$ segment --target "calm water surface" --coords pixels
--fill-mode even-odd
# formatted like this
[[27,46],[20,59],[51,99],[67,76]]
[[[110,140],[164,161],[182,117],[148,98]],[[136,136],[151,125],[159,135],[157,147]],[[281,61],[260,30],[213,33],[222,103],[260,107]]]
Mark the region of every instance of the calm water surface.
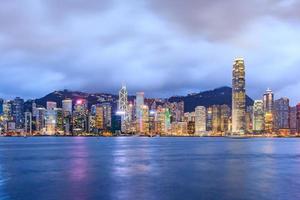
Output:
[[285,200],[300,199],[300,139],[261,139],[239,140],[220,138],[79,138],[57,138],[0,138],[0,199],[41,200],[56,200],[125,199],[136,200],[149,199],[153,200],[166,199],[229,199],[281,199]]

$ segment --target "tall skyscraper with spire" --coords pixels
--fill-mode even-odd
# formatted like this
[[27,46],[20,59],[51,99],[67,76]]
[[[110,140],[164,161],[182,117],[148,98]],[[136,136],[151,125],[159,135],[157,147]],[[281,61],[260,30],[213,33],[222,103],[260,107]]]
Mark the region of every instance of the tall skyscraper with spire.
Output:
[[245,124],[246,105],[246,101],[245,80],[245,68],[244,59],[242,58],[236,58],[234,62],[233,67],[232,88],[232,134],[237,135],[243,135],[245,132],[245,128],[246,122]]
[[126,124],[128,116],[128,94],[127,89],[125,85],[124,84],[119,92],[119,98],[118,107],[118,111],[121,115],[121,130],[122,132],[126,132]]

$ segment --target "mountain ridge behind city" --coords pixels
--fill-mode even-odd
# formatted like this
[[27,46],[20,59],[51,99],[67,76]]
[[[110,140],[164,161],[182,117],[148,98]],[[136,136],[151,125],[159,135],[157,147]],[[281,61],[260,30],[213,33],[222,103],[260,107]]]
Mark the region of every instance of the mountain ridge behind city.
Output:
[[[178,102],[183,101],[185,105],[185,112],[190,112],[194,111],[196,106],[203,106],[208,107],[214,105],[228,105],[230,108],[232,105],[232,91],[231,87],[224,86],[212,90],[208,90],[196,93],[184,95],[185,96],[173,96],[166,99],[170,102]],[[48,94],[43,97],[35,99],[35,101],[38,105],[46,107],[47,101],[52,101],[57,102],[58,107],[61,107],[61,101],[68,98],[74,101],[77,99],[88,99],[89,106],[95,104],[103,102],[111,102],[115,108],[118,100],[118,95],[114,94],[106,93],[91,93],[78,91],[64,90],[58,90],[60,91],[55,91]],[[246,106],[253,105],[253,101],[248,95],[246,98]],[[132,102],[135,96],[129,95],[128,98]],[[156,99],[154,98],[146,98],[149,99]]]

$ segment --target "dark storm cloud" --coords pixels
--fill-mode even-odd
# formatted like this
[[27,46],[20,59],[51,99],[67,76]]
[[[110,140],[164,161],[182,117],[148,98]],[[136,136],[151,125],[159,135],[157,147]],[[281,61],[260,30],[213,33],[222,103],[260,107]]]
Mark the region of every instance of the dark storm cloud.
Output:
[[150,96],[166,96],[198,91],[231,84],[231,65],[235,56],[244,56],[247,64],[247,88],[251,96],[259,98],[265,88],[270,87],[274,89],[277,95],[292,96],[295,100],[300,100],[300,95],[295,95],[295,90],[300,84],[298,80],[299,73],[297,69],[300,63],[299,53],[300,28],[298,28],[300,16],[297,11],[298,1],[263,0],[246,1],[230,0],[226,1],[190,0],[139,0],[122,1],[118,0],[37,0],[11,1],[0,0],[0,66],[1,70],[0,93],[4,98],[18,95],[29,97],[41,96],[51,91],[65,88],[95,92],[111,92],[116,93],[122,83],[126,83],[131,93],[143,90]]

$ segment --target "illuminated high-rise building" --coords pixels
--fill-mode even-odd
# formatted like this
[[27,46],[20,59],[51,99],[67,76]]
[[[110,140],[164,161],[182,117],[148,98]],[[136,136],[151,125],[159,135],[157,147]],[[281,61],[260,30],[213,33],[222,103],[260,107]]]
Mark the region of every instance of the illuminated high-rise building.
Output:
[[62,135],[64,134],[64,113],[62,108],[55,108],[54,111],[55,109],[56,121],[56,132]]
[[274,103],[274,95],[272,91],[273,90],[267,89],[264,95],[263,96],[263,108],[265,113],[273,113]]
[[122,132],[126,132],[127,131],[127,127],[128,115],[128,94],[126,86],[123,85],[120,91],[119,92],[118,110],[119,115],[121,115],[121,130]]
[[64,116],[71,115],[72,115],[72,111],[73,107],[72,100],[70,99],[66,99],[62,101],[62,110],[64,114]]
[[37,112],[37,106],[35,102],[33,100],[32,105],[32,117],[36,117],[37,115],[38,110]]
[[48,107],[50,108],[46,110],[46,116],[45,120],[46,132],[47,135],[55,135],[56,131],[56,122],[57,124],[56,118],[57,118],[55,109],[57,108]]
[[136,95],[136,99],[135,103],[136,109],[136,118],[139,118],[141,114],[141,112],[140,112],[142,108],[142,107],[144,104],[144,92],[137,92]]
[[32,113],[30,112],[25,112],[25,123],[24,127],[25,127],[24,131],[26,135],[32,135]]
[[171,128],[171,116],[170,112],[168,108],[164,108],[158,107],[157,111],[156,112],[156,118],[158,129],[157,127],[159,135],[160,134],[168,134]]
[[73,134],[76,135],[83,133],[88,131],[88,105],[86,100],[84,99],[78,99],[75,104],[74,106],[73,119]]
[[265,125],[264,129],[265,127],[265,132],[268,133],[273,133],[274,127],[274,122],[273,113],[269,112],[265,113]]
[[296,109],[297,113],[296,118],[296,129],[298,134],[300,134],[300,102],[298,105],[297,103]]
[[212,108],[212,131],[215,135],[216,134],[221,132],[221,119],[220,106],[218,105],[213,105]]
[[16,129],[22,129],[24,126],[24,100],[19,97],[17,97],[13,100],[12,105],[12,115],[15,123]]
[[144,104],[144,93],[142,92],[138,92],[136,95],[136,100],[135,104],[136,108],[136,116],[137,126],[138,130],[142,130],[142,122],[143,118],[142,120],[143,115],[142,111]]
[[253,131],[256,133],[262,133],[264,129],[264,110],[263,101],[261,100],[255,100],[253,108]]
[[273,90],[267,89],[264,95],[263,96],[264,111],[265,115],[265,131],[268,133],[272,133],[274,128],[274,95],[272,91]]
[[143,105],[141,109],[142,115],[142,119],[140,127],[140,133],[147,134],[149,134],[149,107],[145,105],[144,106]]
[[233,66],[232,89],[232,134],[237,135],[243,135],[245,132],[245,127],[246,123],[245,122],[246,105],[246,101],[245,80],[245,68],[244,59],[240,58],[237,58],[234,62]]
[[198,134],[204,134],[206,131],[206,108],[203,106],[197,106],[195,109],[195,133]]
[[[112,125],[112,116],[111,111],[112,113],[112,108],[110,104],[111,103],[102,103],[101,106],[103,107],[104,123],[104,128],[107,130],[111,129]],[[127,113],[127,120],[128,118],[128,110],[126,111]]]
[[3,119],[4,121],[8,121],[12,120],[12,102],[8,100],[5,100],[3,103]]
[[208,107],[206,110],[206,130],[208,131],[212,131],[212,123],[213,117],[212,113],[213,115],[212,111],[212,107]]
[[231,110],[229,106],[227,105],[221,105],[220,108],[220,131],[223,133],[227,133],[229,130],[229,122],[231,115]]
[[290,106],[289,113],[289,125],[291,133],[293,134],[297,133],[297,107],[295,106],[291,107]]
[[102,130],[104,129],[104,111],[103,106],[99,105],[97,105],[96,108],[95,123],[96,130],[97,129],[99,130],[97,131]]
[[46,110],[45,108],[37,108],[36,124],[36,130],[39,134],[43,134],[44,132],[45,126]]
[[285,129],[290,129],[289,118],[290,108],[289,103],[289,99],[287,98],[281,98],[277,100],[276,100],[274,104],[274,127],[276,131],[282,130]]

